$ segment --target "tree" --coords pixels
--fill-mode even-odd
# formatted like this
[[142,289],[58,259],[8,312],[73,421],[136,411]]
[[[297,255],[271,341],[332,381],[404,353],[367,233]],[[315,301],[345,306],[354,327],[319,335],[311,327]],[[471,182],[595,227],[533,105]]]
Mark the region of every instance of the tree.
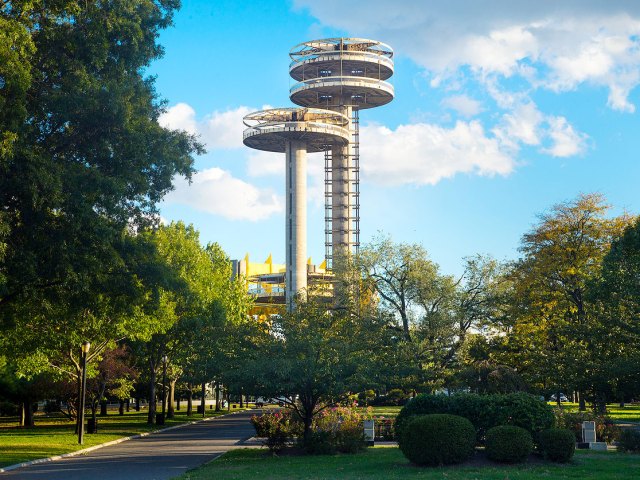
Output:
[[502,326],[508,331],[504,346],[506,363],[513,366],[533,384],[542,390],[578,389],[585,392],[591,389],[592,399],[600,393],[594,382],[599,360],[595,354],[594,322],[598,322],[593,303],[589,301],[588,288],[590,283],[600,275],[601,263],[613,239],[617,237],[629,220],[626,216],[611,218],[604,216],[609,208],[600,194],[580,195],[576,200],[555,205],[548,213],[541,215],[539,224],[523,236],[521,250],[523,257],[513,265],[511,276],[512,288],[510,320]]
[[194,155],[203,149],[189,134],[164,129],[156,122],[164,106],[154,89],[153,79],[144,77],[145,68],[163,53],[156,41],[160,30],[169,26],[178,2],[171,0],[127,0],[112,2],[66,0],[55,2],[18,0],[0,3],[0,119],[0,203],[3,207],[0,231],[4,231],[4,256],[0,256],[0,322],[11,327],[25,312],[21,305],[29,302],[36,310],[41,303],[55,304],[68,293],[80,290],[96,274],[110,270],[120,261],[117,245],[124,227],[148,225],[157,215],[157,203],[172,187],[174,175],[191,176]]
[[611,388],[611,393],[623,403],[626,398],[633,398],[640,393],[640,351],[638,347],[640,338],[640,220],[636,218],[635,222],[627,227],[621,236],[613,242],[602,263],[602,275],[591,282],[590,289],[590,300],[595,303],[599,322],[595,324],[600,328],[593,332],[596,339],[601,339],[598,350],[598,355],[603,361],[602,369],[606,375],[606,382]]
[[375,346],[375,331],[381,327],[374,319],[355,316],[344,310],[328,310],[325,302],[310,295],[307,300],[298,298],[295,311],[272,317],[269,325],[254,324],[251,340],[254,354],[244,360],[239,371],[246,385],[251,385],[253,391],[268,397],[287,397],[286,402],[304,422],[304,439],[308,438],[314,416],[327,407],[347,397],[350,391],[357,391],[361,381],[361,375],[369,360],[369,354]]
[[403,334],[395,337],[393,352],[384,357],[388,363],[389,383],[407,389],[433,390],[442,386],[456,366],[456,356],[470,328],[480,328],[494,318],[499,312],[498,295],[502,288],[501,281],[502,266],[492,258],[479,256],[466,259],[465,273],[459,279],[439,273],[439,266],[430,260],[424,248],[414,244],[396,244],[389,238],[378,238],[366,246],[356,260],[365,283],[372,285],[381,300],[378,305],[384,313],[397,319],[397,330]]

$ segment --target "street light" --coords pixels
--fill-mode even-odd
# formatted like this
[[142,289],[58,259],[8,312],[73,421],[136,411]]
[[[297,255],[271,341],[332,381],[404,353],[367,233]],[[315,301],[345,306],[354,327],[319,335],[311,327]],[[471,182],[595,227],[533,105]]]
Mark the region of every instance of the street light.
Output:
[[81,393],[79,401],[79,407],[78,416],[79,420],[78,429],[78,442],[81,446],[83,444],[84,422],[85,405],[86,385],[86,363],[87,355],[89,351],[91,346],[89,342],[85,341],[82,344],[81,350],[82,348],[81,366],[82,370],[81,375]]
[[167,355],[162,356],[163,369],[162,392],[162,415],[160,425],[164,425],[165,418],[166,418],[165,414],[166,406],[166,395],[165,391],[166,381],[166,371],[168,359]]

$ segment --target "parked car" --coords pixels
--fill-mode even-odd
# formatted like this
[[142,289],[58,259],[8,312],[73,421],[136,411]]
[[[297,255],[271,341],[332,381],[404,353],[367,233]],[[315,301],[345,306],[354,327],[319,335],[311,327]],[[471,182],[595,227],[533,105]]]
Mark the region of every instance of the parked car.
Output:
[[[569,401],[566,395],[562,393],[560,393],[560,402],[567,402]],[[556,394],[552,394],[550,398],[551,401],[556,401],[557,399]]]

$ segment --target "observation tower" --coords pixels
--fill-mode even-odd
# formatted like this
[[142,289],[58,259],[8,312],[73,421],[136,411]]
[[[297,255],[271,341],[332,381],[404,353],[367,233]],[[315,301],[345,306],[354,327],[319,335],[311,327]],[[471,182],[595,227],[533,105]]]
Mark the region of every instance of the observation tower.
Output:
[[244,145],[255,149],[286,153],[286,253],[285,298],[288,309],[292,308],[294,295],[307,287],[306,178],[306,152],[325,152],[325,252],[327,269],[331,269],[334,257],[349,253],[356,253],[359,246],[359,160],[359,110],[383,106],[394,99],[394,87],[386,81],[394,74],[393,51],[388,45],[377,41],[359,38],[330,38],[301,43],[291,49],[289,74],[296,82],[290,89],[290,100],[301,108],[278,108],[251,113],[245,117]]
[[359,246],[360,221],[359,180],[359,110],[383,106],[394,99],[394,88],[387,80],[394,74],[393,50],[382,42],[360,38],[330,38],[305,42],[292,48],[290,52],[291,62],[289,72],[291,77],[298,82],[290,88],[290,98],[293,103],[305,107],[322,108],[338,112],[349,119],[349,142],[345,144],[333,144],[325,150],[325,255],[328,269],[332,267],[334,256],[349,253],[356,253]]
[[345,145],[349,143],[349,118],[338,112],[312,108],[281,108],[254,112],[244,117],[245,130],[243,136],[243,141],[246,146],[260,150],[285,153],[286,160],[286,249],[285,300],[288,308],[292,308],[295,294],[307,288],[307,191],[307,152],[321,152],[326,150],[329,145]]

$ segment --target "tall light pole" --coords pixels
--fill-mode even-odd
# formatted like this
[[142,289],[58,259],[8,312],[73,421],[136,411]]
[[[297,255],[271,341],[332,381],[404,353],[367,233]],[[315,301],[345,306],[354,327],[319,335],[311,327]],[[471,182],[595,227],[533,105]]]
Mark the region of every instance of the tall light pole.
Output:
[[162,359],[163,367],[162,393],[162,415],[160,425],[164,425],[165,420],[166,416],[165,417],[166,405],[166,393],[165,389],[166,383],[166,371],[168,359],[167,355],[163,355]]
[[82,368],[81,377],[81,393],[79,401],[78,418],[79,416],[78,435],[78,442],[81,446],[83,444],[84,424],[85,402],[86,388],[86,363],[87,355],[90,349],[90,343],[86,341],[82,345],[81,370]]

